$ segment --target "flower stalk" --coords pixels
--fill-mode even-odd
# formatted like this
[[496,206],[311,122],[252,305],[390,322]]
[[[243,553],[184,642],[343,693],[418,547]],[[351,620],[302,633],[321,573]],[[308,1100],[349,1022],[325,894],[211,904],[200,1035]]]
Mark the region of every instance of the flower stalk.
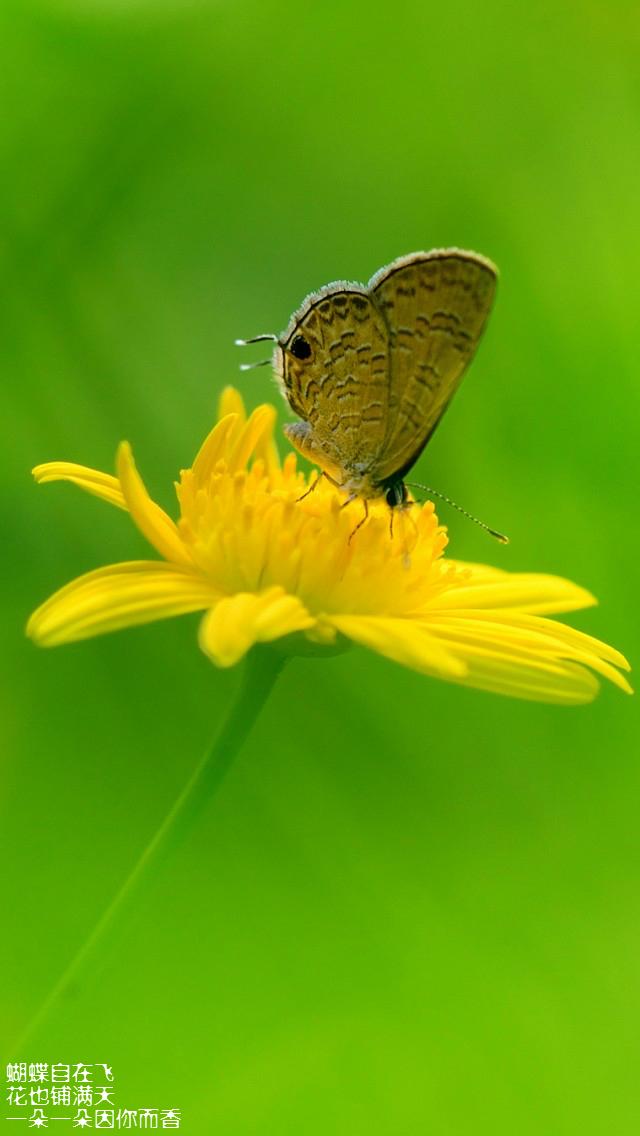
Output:
[[261,712],[289,656],[259,644],[246,657],[239,693],[213,744],[193,772],[160,826],[145,848],[135,865],[92,931],[45,1000],[12,1050],[10,1060],[16,1060],[52,1014],[72,991],[76,993],[101,949],[106,947],[116,933],[126,922],[128,915],[153,885],[162,868],[190,834],[195,824],[222,784],[233,761],[245,742]]

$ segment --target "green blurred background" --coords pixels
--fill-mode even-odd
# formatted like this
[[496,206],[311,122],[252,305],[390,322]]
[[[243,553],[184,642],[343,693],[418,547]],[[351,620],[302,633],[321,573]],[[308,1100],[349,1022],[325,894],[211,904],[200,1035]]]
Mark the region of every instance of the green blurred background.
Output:
[[[234,337],[282,328],[307,292],[334,278],[365,279],[398,254],[448,244],[481,250],[501,267],[500,296],[479,356],[417,473],[512,536],[506,550],[445,509],[456,557],[567,575],[594,590],[603,605],[571,620],[637,659],[637,493],[631,478],[638,445],[638,265],[640,258],[640,20],[636,3],[348,2],[298,6],[281,0],[4,0],[0,13],[2,298],[0,339],[3,486],[2,833],[1,1038],[7,1051],[90,929],[180,789],[234,696],[239,672],[216,672],[195,647],[196,616],[52,651],[39,651],[23,639],[25,617],[52,590],[92,566],[148,554],[127,516],[64,485],[34,488],[28,470],[39,461],[61,458],[111,470],[117,441],[128,437],[152,492],[169,508],[176,471],[189,463],[211,423],[221,386],[235,381],[251,406],[275,396],[267,370],[240,376]],[[182,1107],[185,1133],[374,1136],[636,1133],[640,1125],[639,776],[636,702],[610,687],[588,708],[565,709],[511,701],[437,684],[356,649],[329,662],[299,661],[288,669],[223,790],[126,932],[32,1042],[29,1060],[111,1062],[121,1105]]]

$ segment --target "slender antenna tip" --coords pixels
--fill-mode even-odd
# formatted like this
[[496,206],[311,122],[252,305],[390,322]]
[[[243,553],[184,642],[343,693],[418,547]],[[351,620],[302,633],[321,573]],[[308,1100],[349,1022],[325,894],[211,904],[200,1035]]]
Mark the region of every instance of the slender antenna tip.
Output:
[[269,366],[271,363],[271,359],[267,359],[252,363],[244,363],[240,364],[240,371],[247,371],[255,369],[264,366]]
[[503,545],[509,545],[510,541],[509,537],[492,529],[488,529],[489,533]]
[[271,333],[267,333],[265,334],[261,334],[247,339],[239,338],[234,341],[236,346],[245,346],[263,341],[277,342],[277,336]]

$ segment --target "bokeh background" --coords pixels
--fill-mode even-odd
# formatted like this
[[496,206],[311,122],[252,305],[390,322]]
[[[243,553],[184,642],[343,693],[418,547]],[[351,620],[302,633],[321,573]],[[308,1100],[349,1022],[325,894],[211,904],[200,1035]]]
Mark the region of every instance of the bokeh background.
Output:
[[[221,386],[237,382],[250,406],[275,396],[267,369],[240,376],[234,337],[282,328],[307,292],[334,278],[365,279],[398,254],[453,244],[488,253],[502,269],[498,301],[477,361],[417,472],[512,537],[505,550],[443,507],[456,557],[567,575],[595,591],[602,605],[572,620],[639,660],[637,614],[638,264],[640,260],[640,20],[636,3],[395,0],[298,5],[277,0],[4,0],[0,10],[2,300],[0,342],[2,430],[2,841],[1,1030],[6,1053],[97,918],[184,783],[234,696],[239,674],[216,672],[195,647],[196,616],[47,652],[23,639],[26,615],[50,592],[83,570],[148,553],[125,515],[64,485],[34,488],[28,470],[57,457],[111,470],[117,441],[128,437],[153,494],[172,508],[172,482],[209,430]],[[299,661],[288,669],[223,790],[123,935],[32,1041],[29,1060],[108,1062],[115,1067],[120,1105],[182,1107],[184,1132],[233,1136],[379,1136],[634,1133],[640,1123],[639,778],[637,704],[610,687],[588,708],[565,709],[511,701],[437,684],[356,649],[329,662]]]

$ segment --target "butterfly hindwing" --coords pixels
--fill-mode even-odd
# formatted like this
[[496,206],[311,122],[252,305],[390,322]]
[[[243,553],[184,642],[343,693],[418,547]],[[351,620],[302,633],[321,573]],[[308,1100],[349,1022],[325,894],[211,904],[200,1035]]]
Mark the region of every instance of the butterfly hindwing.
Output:
[[476,254],[454,250],[437,250],[429,253],[416,253],[395,262],[374,276],[368,287],[387,324],[389,339],[389,400],[385,435],[379,448],[373,471],[376,480],[380,482],[405,472],[417,458],[434,430],[459,384],[466,368],[474,354],[490,310],[498,274],[491,262]]

